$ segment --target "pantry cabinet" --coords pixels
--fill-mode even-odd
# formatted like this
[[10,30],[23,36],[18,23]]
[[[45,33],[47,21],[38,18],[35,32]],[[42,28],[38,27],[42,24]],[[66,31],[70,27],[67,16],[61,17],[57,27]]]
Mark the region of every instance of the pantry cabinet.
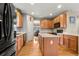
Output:
[[53,21],[48,19],[43,19],[41,20],[40,21],[40,27],[43,28],[50,29],[48,28],[53,28],[54,26],[53,25]]
[[17,27],[20,27],[20,29],[23,25],[23,15],[18,11],[16,12],[17,18]]

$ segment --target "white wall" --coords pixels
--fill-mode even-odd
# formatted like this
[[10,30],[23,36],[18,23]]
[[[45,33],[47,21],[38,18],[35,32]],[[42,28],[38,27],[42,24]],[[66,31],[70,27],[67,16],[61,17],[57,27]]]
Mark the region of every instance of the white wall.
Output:
[[[77,35],[78,24],[78,20],[79,21],[77,17],[73,11],[69,11],[68,13],[67,11],[67,27],[68,28],[64,29],[64,33],[74,34]],[[70,23],[70,19],[68,18],[71,16],[75,16],[76,18],[75,19],[75,23]]]
[[77,33],[79,36],[79,15],[77,18]]
[[[32,16],[26,15],[27,21],[27,29],[26,27],[27,31],[27,42],[33,40],[34,35],[33,28],[33,17]],[[31,21],[30,18],[31,17]]]

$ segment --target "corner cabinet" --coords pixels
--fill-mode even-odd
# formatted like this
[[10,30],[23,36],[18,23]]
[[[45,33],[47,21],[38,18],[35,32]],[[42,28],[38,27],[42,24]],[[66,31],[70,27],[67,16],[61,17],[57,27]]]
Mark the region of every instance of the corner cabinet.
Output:
[[17,18],[17,27],[20,27],[20,29],[23,25],[23,15],[18,11],[16,12]]
[[53,21],[48,19],[43,19],[41,20],[40,21],[40,27],[46,29],[53,28],[54,26],[53,25]]

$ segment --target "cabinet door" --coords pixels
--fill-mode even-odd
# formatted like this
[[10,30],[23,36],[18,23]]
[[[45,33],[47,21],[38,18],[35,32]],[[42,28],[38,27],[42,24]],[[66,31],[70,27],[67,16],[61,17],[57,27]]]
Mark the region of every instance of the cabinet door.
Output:
[[77,41],[78,43],[78,38],[76,37],[70,37],[69,44],[69,48],[75,51],[79,50],[78,49],[78,45]]
[[60,15],[60,27],[65,28],[66,28],[67,24],[67,17],[66,13],[64,13]]
[[58,15],[56,18],[56,23],[60,22],[60,17]]
[[63,45],[63,35],[60,35],[59,40],[59,44],[62,45]]
[[47,23],[47,28],[52,28],[52,23],[53,25],[52,20],[48,20]]
[[68,41],[69,39],[65,34],[63,38],[63,43],[64,47],[68,48],[69,41],[68,43]]
[[42,28],[46,28],[47,26],[47,20],[41,20],[40,23],[40,27]]
[[40,34],[39,36],[39,46],[42,53],[43,56],[43,36],[42,38]]
[[16,54],[18,54],[20,50],[20,44],[21,46],[20,41],[20,37],[18,35],[16,38]]
[[54,25],[56,22],[56,18],[54,18]]
[[17,13],[17,27],[22,27],[23,25],[23,17],[18,11]]
[[56,38],[44,38],[44,55],[47,56],[57,56],[58,54],[58,38],[54,37]]
[[41,20],[40,23],[40,27],[43,28],[52,28],[52,20],[50,20],[44,19],[46,20]]
[[54,28],[54,20],[52,20],[52,28]]
[[20,36],[20,41],[21,47],[20,48],[24,47],[23,46],[23,35]]

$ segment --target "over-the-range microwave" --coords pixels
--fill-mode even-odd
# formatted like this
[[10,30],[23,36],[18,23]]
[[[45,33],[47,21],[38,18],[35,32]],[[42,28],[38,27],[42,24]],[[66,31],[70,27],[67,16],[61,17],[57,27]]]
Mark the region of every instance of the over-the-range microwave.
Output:
[[54,28],[60,28],[60,22],[54,24]]

